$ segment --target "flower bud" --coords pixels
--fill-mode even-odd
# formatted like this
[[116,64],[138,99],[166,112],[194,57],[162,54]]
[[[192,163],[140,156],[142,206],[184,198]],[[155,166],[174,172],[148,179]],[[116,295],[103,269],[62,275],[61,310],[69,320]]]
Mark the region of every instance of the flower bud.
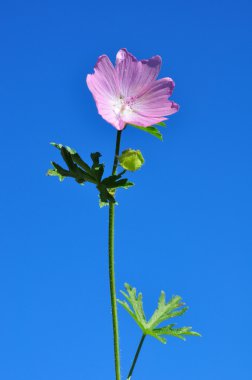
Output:
[[144,159],[140,151],[141,150],[126,149],[128,150],[124,150],[119,158],[119,162],[122,167],[126,170],[131,171],[135,171],[139,169],[140,169],[144,162]]

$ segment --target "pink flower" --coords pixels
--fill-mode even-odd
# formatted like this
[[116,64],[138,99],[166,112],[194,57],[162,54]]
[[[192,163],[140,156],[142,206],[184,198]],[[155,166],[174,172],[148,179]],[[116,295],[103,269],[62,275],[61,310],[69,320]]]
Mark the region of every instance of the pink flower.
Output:
[[121,49],[117,54],[115,68],[106,54],[99,57],[94,69],[94,74],[88,74],[87,79],[87,85],[93,96],[97,106],[99,114],[108,122],[114,126],[117,130],[122,130],[128,124],[134,124],[139,126],[146,127],[167,120],[165,116],[170,115],[178,111],[179,105],[167,99],[172,95],[175,84],[171,78],[164,78],[156,80],[160,70],[161,64],[161,56],[155,56],[147,60],[143,60],[139,61],[125,49]]

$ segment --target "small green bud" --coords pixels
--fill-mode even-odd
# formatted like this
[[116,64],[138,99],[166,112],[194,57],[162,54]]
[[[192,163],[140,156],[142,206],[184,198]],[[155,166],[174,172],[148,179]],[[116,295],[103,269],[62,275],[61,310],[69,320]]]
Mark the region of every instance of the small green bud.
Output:
[[128,150],[124,150],[119,158],[119,162],[122,167],[126,170],[131,171],[135,171],[139,169],[140,169],[144,162],[144,159],[140,150],[126,149]]

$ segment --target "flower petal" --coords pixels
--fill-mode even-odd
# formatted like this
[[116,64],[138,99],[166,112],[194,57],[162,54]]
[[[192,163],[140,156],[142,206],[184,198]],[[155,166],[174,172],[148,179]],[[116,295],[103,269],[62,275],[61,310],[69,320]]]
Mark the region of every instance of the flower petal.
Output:
[[124,129],[125,123],[115,114],[114,110],[113,105],[119,97],[119,89],[116,76],[115,69],[108,57],[105,55],[100,56],[96,65],[94,69],[94,74],[89,74],[87,77],[87,83],[88,87],[92,94],[96,103],[99,114],[107,121],[119,130]]
[[135,124],[141,126],[149,126],[156,123],[166,120],[165,116],[170,115],[178,111],[179,107],[176,103],[167,99],[172,93],[174,86],[174,81],[170,78],[164,78],[159,80],[152,83],[148,90],[143,95],[136,99],[132,108],[132,113],[129,113],[123,116],[123,120],[127,123]]
[[119,90],[116,77],[115,69],[108,57],[105,54],[99,57],[94,69],[94,74],[89,74],[87,77],[87,84],[94,97],[97,95],[104,96],[113,97],[113,98],[119,95]]
[[139,76],[141,68],[141,63],[136,60],[136,58],[125,49],[121,49],[117,54],[116,59],[116,72],[118,80],[120,91],[120,95],[126,98],[132,96],[135,92],[136,83],[139,81]]
[[128,62],[132,61],[137,62],[137,60],[135,56],[132,55],[134,54],[129,53],[126,48],[123,48],[119,50],[116,56],[116,66],[120,64],[123,61],[128,61]]
[[162,61],[161,57],[157,55],[147,60],[141,60],[142,66],[141,79],[141,83],[140,81],[139,86],[141,86],[142,90],[142,92],[156,79],[160,71]]
[[163,97],[168,98],[172,95],[175,85],[174,81],[170,78],[166,77],[153,82],[151,84],[148,88],[142,95],[138,97],[138,102],[141,102],[142,100],[151,99],[155,99],[158,97]]
[[138,96],[145,91],[148,87],[156,78],[159,73],[161,65],[161,56],[156,56],[151,58],[147,60],[138,61],[134,56],[125,49],[121,49],[117,54],[116,59],[116,70],[120,91],[122,96],[126,98]]

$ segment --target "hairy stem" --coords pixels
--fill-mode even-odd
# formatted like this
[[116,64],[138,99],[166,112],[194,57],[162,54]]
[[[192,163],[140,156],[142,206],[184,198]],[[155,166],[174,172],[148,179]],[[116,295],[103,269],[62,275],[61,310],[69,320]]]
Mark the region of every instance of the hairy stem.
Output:
[[[115,371],[116,375],[116,380],[121,380],[120,369],[120,361],[119,338],[118,320],[117,311],[116,288],[115,280],[114,257],[114,232],[115,210],[115,204],[111,202],[109,204],[109,240],[108,244],[109,254],[109,272],[110,292],[112,315],[113,328],[114,348]],[[112,175],[116,174],[117,167],[118,163],[118,157],[120,148],[121,132],[122,131],[118,131],[117,133],[115,153],[113,167],[112,171]]]
[[146,336],[146,335],[143,334],[142,336],[139,344],[135,355],[130,369],[129,373],[127,377],[127,380],[130,380],[132,376],[137,360],[143,344],[144,340]]

